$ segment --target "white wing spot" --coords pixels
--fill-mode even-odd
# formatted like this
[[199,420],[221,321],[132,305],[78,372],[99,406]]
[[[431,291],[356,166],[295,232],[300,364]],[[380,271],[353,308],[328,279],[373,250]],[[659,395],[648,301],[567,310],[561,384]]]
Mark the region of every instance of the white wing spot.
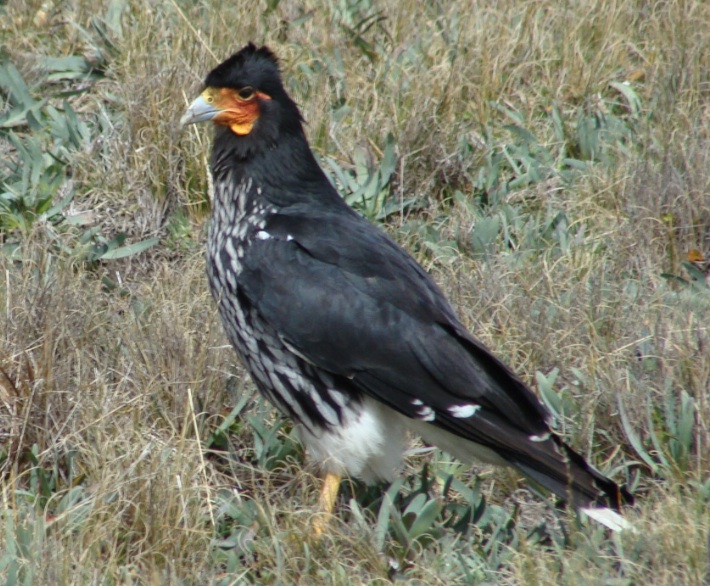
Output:
[[533,435],[529,436],[529,439],[534,442],[543,442],[547,441],[550,437],[551,434],[548,431],[547,433],[540,435]]
[[424,404],[421,400],[417,399],[414,399],[410,401],[413,406],[421,406]]
[[263,230],[259,230],[256,234],[257,239],[262,240],[267,240],[271,238],[271,235],[267,232]]
[[435,420],[436,415],[432,408],[426,405],[422,405],[417,412],[417,417],[423,421],[430,422]]
[[449,411],[453,417],[460,418],[467,418],[471,417],[481,408],[480,405],[465,404],[463,405],[455,405],[448,408],[448,412]]
[[294,240],[293,236],[289,234],[288,234],[286,238],[287,243],[288,242]]

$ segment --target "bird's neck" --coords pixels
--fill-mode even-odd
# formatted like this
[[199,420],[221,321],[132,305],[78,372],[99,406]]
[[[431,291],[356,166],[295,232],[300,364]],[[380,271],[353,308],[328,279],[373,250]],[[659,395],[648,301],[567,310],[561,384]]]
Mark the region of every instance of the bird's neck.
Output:
[[[281,137],[279,141],[268,145],[240,142],[243,137],[216,134],[212,160],[212,170],[215,187],[215,206],[252,207],[251,199],[258,198],[263,204],[277,209],[307,202],[320,206],[343,205],[342,199],[331,185],[312,153],[303,132]],[[231,186],[218,193],[220,186]]]

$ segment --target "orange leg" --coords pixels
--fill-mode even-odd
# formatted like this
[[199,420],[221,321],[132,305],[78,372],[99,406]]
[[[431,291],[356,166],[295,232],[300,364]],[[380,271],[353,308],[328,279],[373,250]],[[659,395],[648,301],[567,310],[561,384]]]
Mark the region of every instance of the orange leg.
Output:
[[319,499],[319,513],[314,522],[313,526],[316,536],[322,535],[325,531],[329,519],[333,511],[337,497],[341,480],[341,476],[334,473],[328,472],[325,476]]

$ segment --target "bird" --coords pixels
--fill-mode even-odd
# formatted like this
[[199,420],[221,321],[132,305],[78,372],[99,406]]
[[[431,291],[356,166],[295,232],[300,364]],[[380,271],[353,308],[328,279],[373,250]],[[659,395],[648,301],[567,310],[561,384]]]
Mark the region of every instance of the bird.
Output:
[[630,528],[620,508],[633,503],[632,494],[592,466],[553,430],[551,413],[519,377],[466,329],[434,280],[401,245],[350,207],[324,173],[310,147],[299,108],[284,87],[279,59],[270,48],[250,43],[208,72],[203,88],[181,117],[181,127],[211,120],[214,134],[210,163],[213,191],[206,250],[207,277],[225,332],[260,393],[294,422],[309,457],[319,463],[324,478],[318,505],[327,515],[333,512],[343,474],[371,483],[392,481],[400,468],[411,432],[466,463],[479,461],[513,468],[566,503],[615,531]]

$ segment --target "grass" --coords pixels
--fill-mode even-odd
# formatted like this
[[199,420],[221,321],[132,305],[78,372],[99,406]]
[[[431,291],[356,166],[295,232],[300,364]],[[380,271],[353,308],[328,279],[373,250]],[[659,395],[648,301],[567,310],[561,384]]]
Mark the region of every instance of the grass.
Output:
[[[257,3],[13,0],[0,6],[0,352],[0,575],[6,584],[385,584],[394,579],[414,584],[704,584],[709,578],[710,493],[710,236],[709,5],[701,0],[655,3],[633,0],[434,2],[355,0],[301,3],[286,0]],[[639,504],[626,514],[640,533],[611,536],[598,526],[558,513],[513,472],[485,467],[467,469],[440,452],[412,454],[398,483],[378,490],[347,484],[331,531],[320,543],[303,539],[316,508],[318,481],[291,428],[260,400],[227,343],[206,286],[202,257],[207,213],[209,131],[179,131],[177,121],[212,65],[250,40],[268,43],[282,58],[287,86],[302,107],[312,145],[350,203],[405,245],[442,285],[467,326],[535,388],[558,417],[560,432],[600,468],[634,490]]]

